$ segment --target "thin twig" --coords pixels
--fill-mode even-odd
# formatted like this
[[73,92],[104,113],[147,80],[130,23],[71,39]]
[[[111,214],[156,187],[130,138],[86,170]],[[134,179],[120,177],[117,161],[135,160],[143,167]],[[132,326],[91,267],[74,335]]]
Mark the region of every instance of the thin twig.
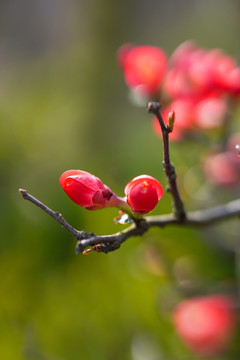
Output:
[[51,209],[41,202],[36,198],[29,194],[26,190],[22,189],[19,189],[20,194],[22,195],[23,199],[27,200],[31,202],[40,208],[54,219],[64,227],[68,232],[72,234],[74,238],[78,241],[79,240],[85,239],[85,238],[90,235],[84,231],[79,231],[72,227],[63,217],[59,212],[56,212]]
[[30,194],[26,190],[18,189],[24,199],[29,201],[36,205],[64,227],[77,241],[76,253],[83,252],[85,248],[93,247],[97,251],[106,253],[118,249],[124,241],[133,236],[142,236],[150,227],[164,227],[172,225],[201,227],[210,225],[233,217],[240,216],[240,199],[232,201],[223,205],[204,210],[200,210],[188,213],[184,221],[178,219],[171,214],[155,216],[147,216],[138,223],[133,224],[121,232],[115,234],[109,235],[98,236],[92,233],[88,233],[84,231],[79,231],[74,228],[65,220],[61,214],[52,210]]
[[177,176],[173,165],[170,160],[169,145],[169,134],[172,130],[164,124],[164,122],[160,111],[161,105],[157,102],[148,102],[148,111],[156,116],[159,122],[161,128],[163,139],[163,154],[164,158],[163,163],[163,167],[168,180],[173,200],[173,212],[177,220],[181,222],[185,222],[186,215],[183,203],[179,193],[176,180]]

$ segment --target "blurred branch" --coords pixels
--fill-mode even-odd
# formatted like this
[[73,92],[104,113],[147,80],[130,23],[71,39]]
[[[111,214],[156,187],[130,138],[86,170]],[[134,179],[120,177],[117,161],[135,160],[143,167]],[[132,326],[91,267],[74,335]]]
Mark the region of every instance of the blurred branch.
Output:
[[186,216],[183,203],[179,193],[176,180],[177,176],[173,165],[170,160],[169,145],[169,133],[173,130],[165,125],[160,111],[161,105],[157,102],[148,102],[148,111],[156,116],[159,122],[161,128],[163,139],[163,154],[164,158],[163,163],[163,167],[169,183],[170,189],[173,199],[173,212],[177,220],[182,221],[184,220]]
[[93,233],[88,233],[84,231],[79,231],[74,228],[65,220],[61,214],[52,210],[30,194],[26,190],[18,189],[24,199],[33,203],[53,218],[77,240],[76,253],[80,253],[81,252],[86,253],[85,248],[93,247],[91,250],[108,253],[109,252],[118,249],[124,241],[133,236],[142,236],[150,227],[165,227],[170,225],[185,226],[192,226],[196,227],[207,226],[236,216],[240,216],[240,199],[232,201],[221,206],[214,207],[209,209],[195,211],[187,213],[184,219],[177,219],[173,214],[169,214],[156,216],[147,216],[140,221],[130,226],[121,232],[110,235],[97,236]]

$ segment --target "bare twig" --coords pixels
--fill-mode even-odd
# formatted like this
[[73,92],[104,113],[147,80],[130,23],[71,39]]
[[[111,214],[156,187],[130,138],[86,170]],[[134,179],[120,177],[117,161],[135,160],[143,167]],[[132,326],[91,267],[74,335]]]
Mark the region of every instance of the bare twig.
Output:
[[209,209],[196,211],[188,213],[184,221],[177,219],[174,215],[170,214],[155,216],[150,216],[146,217],[137,223],[133,224],[121,232],[115,234],[109,235],[98,236],[92,233],[88,233],[84,231],[79,231],[74,228],[65,220],[61,214],[52,210],[30,194],[26,190],[18,189],[24,199],[29,201],[36,205],[64,227],[77,241],[76,253],[83,252],[85,248],[93,247],[94,250],[106,253],[118,249],[124,241],[131,237],[143,235],[150,227],[164,227],[172,225],[187,226],[192,226],[196,227],[207,226],[236,216],[240,216],[240,199],[232,201],[224,205],[215,207]]
[[173,165],[170,160],[169,145],[169,133],[173,130],[164,124],[160,110],[161,106],[158,102],[148,102],[148,111],[156,116],[159,122],[161,128],[163,139],[163,152],[164,158],[163,163],[163,167],[169,183],[170,189],[173,199],[173,212],[177,220],[181,222],[185,222],[186,215],[183,203],[179,193],[176,180],[177,176]]
[[79,231],[72,227],[63,217],[59,212],[56,212],[52,210],[44,204],[37,199],[31,195],[25,190],[23,189],[19,189],[20,194],[22,195],[23,199],[27,200],[31,202],[40,208],[54,219],[61,224],[61,226],[65,228],[68,232],[70,232],[77,241],[83,239],[85,239],[89,234],[84,231]]

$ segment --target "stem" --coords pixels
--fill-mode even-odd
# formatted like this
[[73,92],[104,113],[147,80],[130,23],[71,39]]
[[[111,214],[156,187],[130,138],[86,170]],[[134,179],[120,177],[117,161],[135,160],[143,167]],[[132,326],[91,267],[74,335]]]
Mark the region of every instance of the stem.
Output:
[[130,207],[124,198],[120,197],[119,198],[114,192],[109,202],[108,203],[108,207],[115,207],[123,211],[129,215],[129,216],[133,217],[133,215]]
[[119,197],[115,194],[113,194],[108,204],[108,207],[115,207],[119,209],[128,214],[130,218],[132,218],[137,224],[142,218],[143,220],[143,215],[141,214],[133,213],[130,207],[126,201],[125,198]]
[[162,116],[160,112],[161,105],[157,102],[148,102],[148,111],[156,116],[159,122],[161,128],[163,139],[163,157],[164,155],[163,165],[164,171],[168,179],[170,190],[173,200],[173,212],[177,220],[181,222],[184,222],[186,218],[186,215],[183,203],[179,193],[176,180],[177,176],[173,165],[170,160],[169,143],[169,134],[172,130],[164,124]]
[[25,190],[21,189],[19,189],[20,194],[22,195],[23,199],[30,201],[49,215],[55,220],[70,233],[73,235],[76,240],[80,240],[85,239],[88,235],[89,234],[84,231],[79,231],[72,227],[63,217],[59,212],[56,212],[51,209],[37,199],[31,195]]

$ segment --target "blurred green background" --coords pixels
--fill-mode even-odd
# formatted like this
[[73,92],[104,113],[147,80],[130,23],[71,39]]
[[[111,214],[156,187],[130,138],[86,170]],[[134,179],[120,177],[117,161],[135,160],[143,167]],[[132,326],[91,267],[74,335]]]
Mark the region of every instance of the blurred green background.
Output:
[[[151,119],[144,108],[134,106],[129,100],[128,91],[116,63],[116,52],[120,45],[127,42],[160,46],[170,54],[181,42],[193,38],[203,47],[220,47],[239,60],[240,4],[239,0],[174,0],[83,1],[71,0],[1,0],[0,5],[0,163],[1,235],[0,256],[1,291],[0,296],[0,358],[6,360],[185,360],[198,359],[184,348],[174,331],[171,322],[171,310],[185,295],[226,291],[236,293],[234,253],[230,249],[237,239],[238,226],[235,221],[201,231],[173,228],[151,230],[144,237],[130,239],[117,251],[108,255],[92,253],[86,256],[74,254],[75,240],[47,215],[33,205],[21,199],[17,189],[22,187],[60,213],[76,228],[99,234],[109,234],[120,230],[120,226],[112,222],[118,211],[111,208],[92,212],[82,209],[70,201],[60,187],[58,178],[67,169],[80,169],[88,171],[99,177],[118,194],[122,196],[124,187],[131,178],[145,173],[158,178],[166,186],[166,182],[162,169],[162,143],[152,132]],[[200,159],[207,145],[192,141],[172,144],[172,158],[179,174],[179,182],[187,209],[195,209],[223,202],[240,195],[235,193],[220,192],[208,187],[198,173]],[[166,193],[154,213],[171,212],[171,199]],[[227,356],[220,359],[239,359],[238,341],[236,339]],[[216,239],[221,243],[221,248],[213,243]]]

